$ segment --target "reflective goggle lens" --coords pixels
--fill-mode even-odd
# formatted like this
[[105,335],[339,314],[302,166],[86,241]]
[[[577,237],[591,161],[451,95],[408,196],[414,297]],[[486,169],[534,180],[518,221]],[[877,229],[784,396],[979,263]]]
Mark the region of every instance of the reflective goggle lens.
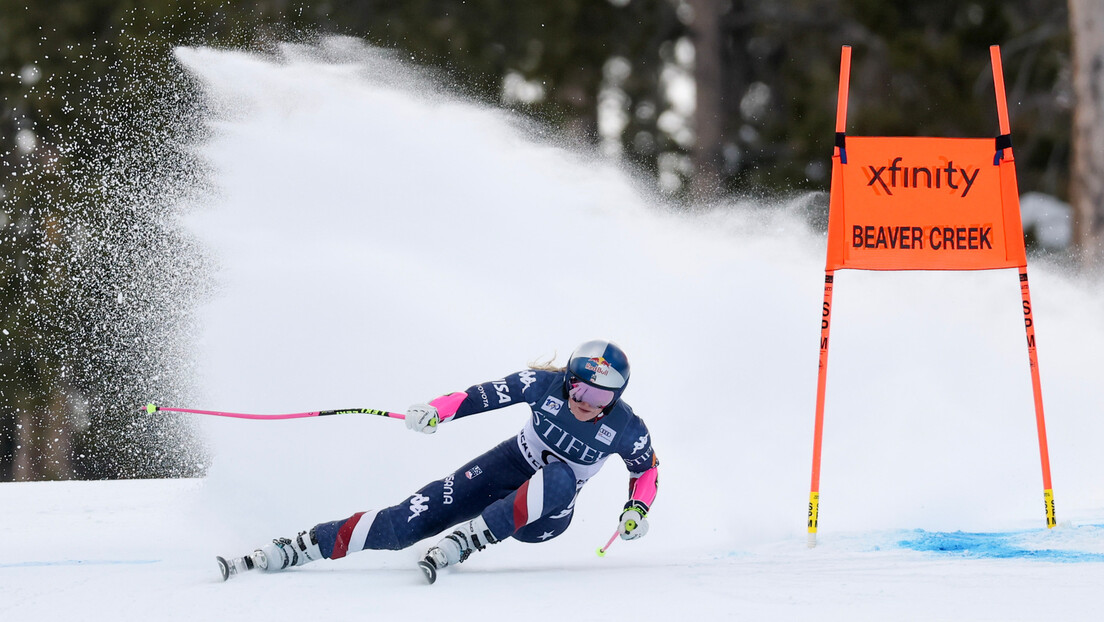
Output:
[[577,382],[572,384],[571,390],[569,394],[572,399],[600,408],[605,408],[613,401],[615,394],[613,391],[597,388],[581,382]]

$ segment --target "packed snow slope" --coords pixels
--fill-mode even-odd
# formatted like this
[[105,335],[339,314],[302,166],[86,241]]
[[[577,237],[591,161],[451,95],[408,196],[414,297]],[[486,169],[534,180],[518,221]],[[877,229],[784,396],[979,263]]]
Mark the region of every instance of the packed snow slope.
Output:
[[615,543],[605,559],[594,554],[612,533],[626,495],[627,472],[614,460],[581,491],[571,531],[544,544],[498,543],[426,587],[413,563],[431,541],[401,552],[365,552],[272,576],[254,574],[222,584],[213,557],[247,552],[267,539],[396,502],[520,429],[528,412],[522,405],[446,424],[433,436],[411,434],[397,421],[358,415],[270,422],[207,418],[201,421],[214,461],[204,480],[0,484],[0,619],[326,620],[439,618],[457,622],[540,616],[565,619],[1074,620],[1093,619],[1104,578],[1104,421],[1099,379],[1104,376],[1104,297],[1042,265],[1030,272],[1059,527],[1045,529],[1038,444],[1016,273],[837,273],[824,442],[819,547],[805,547],[825,239],[785,205],[740,204],[690,214],[669,212],[613,163],[554,142],[509,114],[474,105],[377,50],[334,39],[317,47],[287,46],[279,58],[207,49],[180,49],[178,60],[203,86],[211,109],[209,141],[196,147],[212,168],[218,200],[190,209],[184,223],[218,256],[218,294],[205,308],[196,353],[204,394],[182,407],[265,413],[360,407],[395,410],[554,358],[559,363],[584,339],[611,338],[628,350],[634,370],[625,398],[648,423],[661,463],[660,490],[644,540]]

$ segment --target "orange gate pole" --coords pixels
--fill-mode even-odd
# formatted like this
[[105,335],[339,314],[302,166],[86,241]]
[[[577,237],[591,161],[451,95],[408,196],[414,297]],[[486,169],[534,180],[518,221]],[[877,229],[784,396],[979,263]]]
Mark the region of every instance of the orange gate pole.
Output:
[[[1035,335],[1026,265],[1020,267],[1019,274],[1033,394],[1040,454],[1044,493],[1044,505],[1046,516],[1047,528],[1053,528],[1056,524],[1056,520],[1047,440]],[[1002,136],[1009,136],[1010,126],[999,45],[990,46],[991,59],[998,114],[999,129]],[[1004,146],[1004,161],[1014,162],[1010,140]]]
[[1028,350],[1036,419],[1042,471],[1044,492],[1044,499],[1047,527],[1052,529],[1056,524],[1056,519],[1050,468],[1048,447],[1041,389],[1041,383],[1035,342],[1036,343],[1027,271],[1025,267],[1020,269],[1020,278],[1024,319]]
[[812,468],[808,514],[808,538],[807,543],[809,548],[815,547],[819,510],[819,487],[824,409],[825,400],[829,337],[831,322],[831,309],[834,275],[834,271],[826,270],[825,275],[824,297],[822,313],[819,364],[816,405]]
[[[821,455],[829,338],[831,319],[831,309],[834,280],[834,270],[826,269],[822,315],[818,379],[815,418],[811,479],[807,524],[808,533],[807,540],[808,547],[815,547],[819,513],[819,498]],[[845,160],[845,140],[851,54],[851,46],[843,46],[841,52],[840,74],[838,91],[836,125],[836,146],[833,158],[833,177],[835,182],[840,167]]]

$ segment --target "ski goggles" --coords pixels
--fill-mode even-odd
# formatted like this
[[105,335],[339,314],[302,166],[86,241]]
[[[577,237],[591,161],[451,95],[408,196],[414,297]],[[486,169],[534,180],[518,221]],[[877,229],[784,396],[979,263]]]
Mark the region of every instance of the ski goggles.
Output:
[[571,399],[599,408],[604,408],[613,402],[615,396],[615,392],[610,390],[602,389],[577,381],[571,384],[571,389],[569,393]]

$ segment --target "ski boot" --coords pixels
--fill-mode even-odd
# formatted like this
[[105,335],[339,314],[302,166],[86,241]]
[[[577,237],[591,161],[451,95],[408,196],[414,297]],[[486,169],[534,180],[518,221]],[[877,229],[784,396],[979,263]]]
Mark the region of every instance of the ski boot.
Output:
[[313,529],[309,532],[300,532],[294,540],[286,538],[278,538],[251,553],[241,557],[228,559],[218,556],[217,560],[224,581],[241,573],[258,568],[267,572],[278,572],[292,566],[301,566],[316,560],[323,558]]
[[437,545],[429,549],[424,557],[418,564],[427,582],[432,585],[437,577],[437,571],[448,566],[464,562],[474,550],[481,551],[489,544],[498,543],[482,517],[477,517],[471,521],[459,525],[457,529],[439,541]]
[[[253,555],[246,555],[242,557],[226,559],[221,556],[216,557],[223,580],[225,581],[232,577],[257,567],[257,563],[254,559]],[[259,549],[255,554],[260,553]]]

